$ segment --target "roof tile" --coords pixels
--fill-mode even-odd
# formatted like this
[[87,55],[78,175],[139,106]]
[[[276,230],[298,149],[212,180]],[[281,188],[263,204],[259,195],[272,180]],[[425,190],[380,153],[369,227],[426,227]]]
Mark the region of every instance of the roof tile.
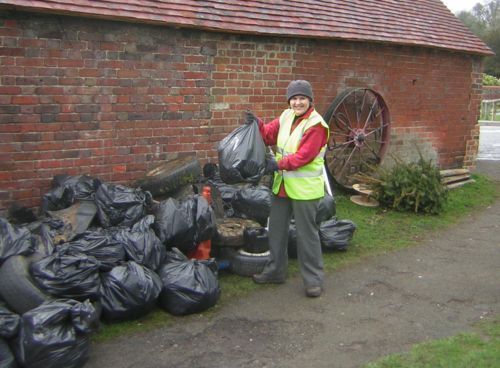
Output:
[[470,32],[446,7],[440,0],[276,0],[272,1],[262,0],[235,1],[225,0],[105,0],[98,1],[84,0],[74,0],[70,2],[63,0],[0,0],[0,7],[11,7],[21,10],[48,12],[142,22],[242,33],[313,38],[326,38],[384,42],[441,48],[485,55],[493,54],[490,48],[482,41]]

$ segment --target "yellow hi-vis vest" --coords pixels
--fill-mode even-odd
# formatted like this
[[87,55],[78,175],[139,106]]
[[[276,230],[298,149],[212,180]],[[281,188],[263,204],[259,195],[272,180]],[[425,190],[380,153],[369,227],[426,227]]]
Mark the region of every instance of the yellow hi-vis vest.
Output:
[[[274,174],[273,193],[278,194],[281,183],[283,182],[288,196],[293,199],[302,200],[308,200],[320,198],[324,196],[324,181],[323,168],[326,149],[326,145],[321,148],[319,153],[311,162],[300,168],[292,171],[280,170]],[[306,130],[319,123],[325,127],[329,135],[329,130],[328,126],[320,114],[314,110],[308,118],[303,119],[290,135],[290,131],[294,120],[295,115],[292,109],[287,109],[280,115],[280,127],[277,139],[277,149],[276,156],[277,162],[288,155],[296,153],[303,135]]]

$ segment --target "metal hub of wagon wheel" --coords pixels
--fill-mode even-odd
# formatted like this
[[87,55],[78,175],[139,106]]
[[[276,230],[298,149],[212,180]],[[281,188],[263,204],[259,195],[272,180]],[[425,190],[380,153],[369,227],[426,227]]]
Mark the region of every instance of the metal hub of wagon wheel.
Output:
[[323,117],[330,128],[330,137],[328,143],[328,148],[325,158],[325,164],[332,178],[338,185],[351,189],[355,182],[353,175],[359,173],[367,173],[381,163],[384,154],[388,146],[389,137],[390,117],[388,109],[381,95],[371,89],[363,88],[352,88],[344,91],[336,97]]

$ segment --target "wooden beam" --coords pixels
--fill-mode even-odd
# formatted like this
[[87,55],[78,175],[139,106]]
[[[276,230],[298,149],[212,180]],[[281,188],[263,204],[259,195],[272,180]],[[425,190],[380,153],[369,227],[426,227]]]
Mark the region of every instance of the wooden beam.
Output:
[[462,181],[470,178],[470,176],[469,174],[466,174],[462,175],[458,175],[446,177],[441,180],[441,181],[443,184],[447,184],[459,181]]
[[440,173],[441,177],[447,177],[457,175],[469,174],[469,169],[449,169],[445,170],[441,170]]
[[475,182],[475,180],[473,179],[469,179],[469,180],[453,183],[447,185],[446,188],[449,189],[453,189],[462,186],[466,184]]

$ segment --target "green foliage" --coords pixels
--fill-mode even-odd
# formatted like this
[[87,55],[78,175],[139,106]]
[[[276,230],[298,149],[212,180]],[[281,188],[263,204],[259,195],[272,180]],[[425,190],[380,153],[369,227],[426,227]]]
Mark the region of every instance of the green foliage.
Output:
[[390,169],[379,168],[379,180],[373,186],[376,199],[383,205],[398,211],[411,211],[432,214],[439,214],[443,210],[447,197],[447,193],[446,189],[442,184],[439,170],[430,160],[428,161],[421,156],[418,162],[405,163],[400,160],[396,160],[396,165]]
[[500,86],[500,79],[490,75],[483,73],[483,85],[486,86]]
[[496,55],[485,58],[484,69],[486,73],[500,78],[500,0],[490,0],[488,1],[479,2],[473,7],[472,11],[462,11],[457,16],[474,34],[480,38],[494,51]]

